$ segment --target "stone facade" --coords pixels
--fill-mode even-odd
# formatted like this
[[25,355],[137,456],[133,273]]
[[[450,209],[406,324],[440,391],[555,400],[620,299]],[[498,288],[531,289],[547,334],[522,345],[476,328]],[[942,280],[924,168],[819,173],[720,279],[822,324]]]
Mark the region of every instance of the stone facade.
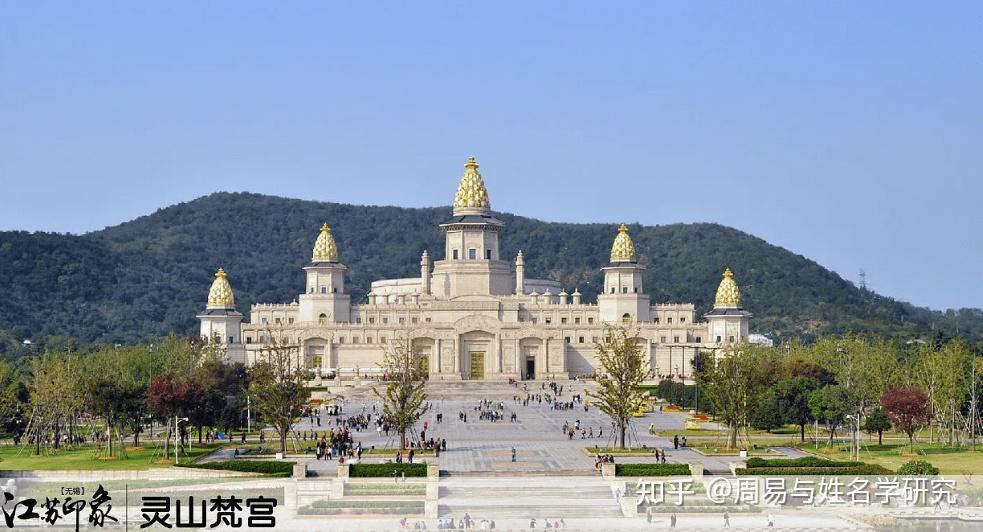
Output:
[[598,368],[594,347],[609,323],[626,324],[635,330],[654,374],[690,378],[692,358],[701,350],[713,350],[731,342],[747,340],[749,313],[741,309],[740,294],[729,268],[723,276],[713,310],[698,320],[693,303],[651,304],[643,285],[643,267],[636,262],[633,242],[622,224],[613,244],[610,265],[604,268],[604,290],[595,303],[584,302],[576,287],[571,295],[556,281],[525,278],[523,252],[510,261],[501,259],[498,237],[505,224],[491,215],[487,190],[473,158],[468,159],[455,199],[453,217],[439,226],[445,236],[444,258],[431,262],[428,250],[421,255],[420,277],[374,281],[365,303],[353,304],[345,290],[345,266],[338,262],[337,247],[326,223],[317,238],[311,263],[303,268],[307,275],[306,290],[291,304],[253,304],[247,324],[235,310],[232,290],[223,270],[216,274],[206,310],[199,314],[202,335],[225,346],[230,360],[253,364],[274,336],[278,342],[297,347],[299,362],[319,376],[337,375],[343,378],[377,375],[384,350],[395,340],[406,341],[426,357],[431,380],[534,379],[571,377],[594,373]]

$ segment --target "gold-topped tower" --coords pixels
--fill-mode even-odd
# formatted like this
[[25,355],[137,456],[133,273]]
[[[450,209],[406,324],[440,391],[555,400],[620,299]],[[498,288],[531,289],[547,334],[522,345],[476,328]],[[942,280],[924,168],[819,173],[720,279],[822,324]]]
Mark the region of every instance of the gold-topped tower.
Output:
[[628,232],[628,227],[624,224],[620,224],[619,231],[615,239],[611,250],[610,259],[611,263],[618,262],[635,262],[635,248],[632,240]]
[[478,164],[474,156],[470,156],[465,165],[465,170],[460,180],[453,204],[454,215],[473,214],[482,214],[490,210],[490,203],[489,196],[481,175],[478,171]]
[[207,305],[207,309],[230,309],[235,307],[233,291],[223,268],[219,268],[215,274],[215,278],[210,288],[208,296]]
[[338,259],[338,253],[336,244],[328,225],[324,223],[321,228],[313,249],[312,261],[317,262],[326,261],[329,262],[336,262]]
[[724,271],[722,279],[717,289],[714,308],[727,307],[739,308],[741,305],[741,296],[739,288],[733,277],[732,270],[728,267]]

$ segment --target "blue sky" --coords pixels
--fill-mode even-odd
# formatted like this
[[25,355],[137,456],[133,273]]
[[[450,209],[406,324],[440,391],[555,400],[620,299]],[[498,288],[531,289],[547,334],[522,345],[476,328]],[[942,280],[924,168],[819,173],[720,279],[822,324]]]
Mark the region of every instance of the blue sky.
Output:
[[250,191],[325,201],[412,206],[449,205],[466,156],[477,155],[495,209],[553,221],[666,223],[708,221],[731,225],[816,260],[854,282],[863,267],[873,290],[934,308],[983,306],[980,198],[983,194],[983,10],[981,2],[922,3],[892,2],[396,2],[390,3],[264,2],[1,2],[0,18],[0,228],[81,233],[122,222],[164,206],[219,190]]

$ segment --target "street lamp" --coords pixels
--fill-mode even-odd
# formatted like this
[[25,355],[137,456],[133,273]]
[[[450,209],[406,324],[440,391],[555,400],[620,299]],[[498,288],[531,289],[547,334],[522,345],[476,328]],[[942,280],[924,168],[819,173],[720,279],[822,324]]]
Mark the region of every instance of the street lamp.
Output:
[[179,431],[179,423],[189,421],[189,418],[186,417],[182,418],[175,416],[175,443],[174,447],[175,453],[175,465],[178,465],[178,459],[179,455],[178,450],[179,446],[178,441],[180,432]]

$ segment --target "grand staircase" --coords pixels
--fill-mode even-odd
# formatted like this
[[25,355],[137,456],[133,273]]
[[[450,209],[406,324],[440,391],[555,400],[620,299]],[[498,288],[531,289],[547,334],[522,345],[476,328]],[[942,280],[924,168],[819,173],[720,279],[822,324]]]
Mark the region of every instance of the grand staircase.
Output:
[[621,517],[622,513],[608,481],[595,477],[523,476],[517,477],[512,474],[485,474],[478,476],[454,476],[441,478],[439,488],[438,511],[441,518],[461,518],[466,512],[474,519],[558,519],[610,517]]

